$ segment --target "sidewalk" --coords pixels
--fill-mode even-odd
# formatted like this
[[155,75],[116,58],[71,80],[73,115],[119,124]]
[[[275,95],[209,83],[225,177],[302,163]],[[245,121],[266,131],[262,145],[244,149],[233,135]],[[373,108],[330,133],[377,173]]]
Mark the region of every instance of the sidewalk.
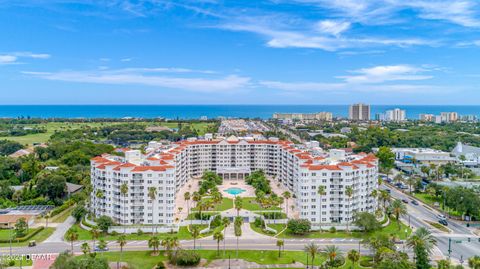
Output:
[[56,229],[52,235],[43,242],[64,242],[64,236],[65,234],[71,226],[75,223],[75,219],[71,216],[69,216],[64,222],[57,225]]

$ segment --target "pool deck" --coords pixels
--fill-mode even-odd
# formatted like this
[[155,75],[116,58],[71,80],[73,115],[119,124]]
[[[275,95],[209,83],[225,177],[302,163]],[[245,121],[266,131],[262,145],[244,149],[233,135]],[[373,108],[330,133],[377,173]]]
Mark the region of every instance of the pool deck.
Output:
[[[234,199],[236,195],[237,196],[242,197],[254,197],[255,195],[255,191],[253,187],[251,186],[246,184],[244,180],[224,180],[222,185],[219,185],[218,188],[224,197]],[[226,191],[226,190],[230,188],[239,188],[245,190],[245,191],[239,194],[235,195],[231,194]]]

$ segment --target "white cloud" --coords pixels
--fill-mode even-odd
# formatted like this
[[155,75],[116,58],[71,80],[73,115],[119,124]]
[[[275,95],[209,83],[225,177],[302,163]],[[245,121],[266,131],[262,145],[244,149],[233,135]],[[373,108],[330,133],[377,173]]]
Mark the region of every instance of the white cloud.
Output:
[[350,22],[342,21],[327,20],[323,20],[323,21],[318,22],[316,26],[317,31],[324,33],[330,34],[336,36],[340,35],[343,32],[347,31],[350,27]]
[[46,59],[50,58],[50,54],[41,54],[29,52],[11,52],[13,53],[0,54],[0,64],[16,64],[21,63],[17,61],[22,58],[42,59]]
[[[405,47],[419,45],[434,45],[435,42],[415,38],[405,39],[394,39],[378,37],[358,38],[353,38],[320,34],[317,32],[304,31],[288,29],[282,29],[274,19],[269,19],[243,18],[241,22],[233,22],[218,26],[221,28],[233,31],[242,31],[255,33],[263,36],[268,39],[267,45],[276,48],[305,48],[320,49],[328,51],[335,51],[340,49],[353,48],[392,46]],[[331,33],[334,30],[330,29]]]
[[370,68],[363,68],[358,70],[352,71],[356,75],[346,76],[337,76],[342,79],[349,83],[380,83],[388,81],[409,80],[424,80],[432,78],[432,76],[418,74],[427,70],[409,65],[391,65],[389,66],[377,66]]
[[398,14],[404,10],[409,10],[415,12],[417,17],[428,20],[441,20],[466,27],[480,27],[480,9],[477,0],[380,0],[337,0],[333,1],[329,0],[294,0],[298,3],[320,6],[336,12],[336,15],[357,22],[365,24],[378,24],[393,23],[402,20]]
[[186,90],[200,92],[227,92],[245,88],[249,86],[250,78],[234,75],[213,78],[201,77],[181,77],[177,76],[151,75],[152,70],[145,68],[131,68],[133,69],[109,70],[83,71],[38,72],[25,71],[21,73],[39,78],[48,80],[84,83],[109,84],[122,85],[141,85],[166,88]]
[[9,64],[13,63],[17,61],[17,57],[12,55],[0,55],[0,64]]
[[270,88],[289,92],[296,91],[324,91],[351,92],[355,91],[366,92],[386,92],[390,91],[407,92],[414,92],[420,90],[429,91],[440,88],[438,86],[417,84],[400,84],[395,82],[404,81],[418,81],[432,78],[432,76],[421,75],[420,73],[428,71],[425,67],[416,67],[408,65],[391,65],[389,66],[377,66],[369,68],[364,68],[357,70],[351,72],[356,75],[346,76],[338,76],[335,78],[343,80],[340,82],[333,82],[329,83],[319,82],[304,82],[306,81],[296,82],[268,81],[259,81],[260,85]]

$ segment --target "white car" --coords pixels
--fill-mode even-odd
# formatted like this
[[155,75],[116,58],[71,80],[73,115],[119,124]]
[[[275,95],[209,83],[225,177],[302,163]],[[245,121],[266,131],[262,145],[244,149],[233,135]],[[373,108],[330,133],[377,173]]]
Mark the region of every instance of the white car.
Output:
[[438,214],[437,217],[439,220],[446,220],[446,216],[442,214]]

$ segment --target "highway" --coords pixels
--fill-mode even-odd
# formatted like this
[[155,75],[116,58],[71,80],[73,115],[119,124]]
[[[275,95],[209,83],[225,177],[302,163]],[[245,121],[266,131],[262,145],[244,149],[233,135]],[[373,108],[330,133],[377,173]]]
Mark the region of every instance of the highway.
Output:
[[[478,236],[474,235],[470,229],[460,223],[450,219],[448,221],[448,228],[452,231],[449,233],[443,232],[433,227],[425,221],[438,222],[437,215],[441,213],[420,202],[418,206],[411,203],[412,198],[399,190],[387,184],[383,184],[381,188],[384,189],[390,189],[392,198],[399,199],[404,199],[408,201],[407,208],[408,215],[403,218],[404,222],[408,224],[413,228],[426,227],[431,231],[437,240],[437,247],[446,258],[448,257],[449,239],[452,240],[450,245],[451,253],[450,257],[458,262],[462,260],[466,261],[470,257],[479,254],[480,245]],[[471,238],[471,242],[468,242],[467,238]]]

